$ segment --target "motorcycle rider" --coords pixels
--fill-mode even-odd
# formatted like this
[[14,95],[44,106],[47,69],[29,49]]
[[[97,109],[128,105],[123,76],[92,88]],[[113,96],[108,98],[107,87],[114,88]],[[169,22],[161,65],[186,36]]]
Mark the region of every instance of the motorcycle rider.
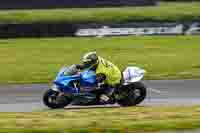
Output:
[[76,64],[76,68],[81,70],[86,69],[90,69],[95,71],[96,73],[97,80],[98,86],[100,89],[104,89],[106,90],[105,93],[100,96],[100,98],[101,102],[106,103],[110,100],[110,96],[111,96],[113,92],[115,87],[120,83],[121,79],[121,72],[118,67],[109,61],[99,56],[98,56],[96,52],[89,52],[85,54],[84,54],[81,60],[82,63],[77,65]]

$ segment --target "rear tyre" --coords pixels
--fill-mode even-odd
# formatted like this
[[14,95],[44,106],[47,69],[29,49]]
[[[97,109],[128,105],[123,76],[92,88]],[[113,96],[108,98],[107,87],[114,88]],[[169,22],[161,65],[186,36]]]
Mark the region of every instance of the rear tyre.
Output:
[[43,96],[43,103],[48,107],[54,109],[59,108],[63,108],[68,105],[68,104],[72,101],[63,96],[59,96],[59,92],[51,90],[52,89],[48,89],[48,91],[47,89]]
[[138,82],[122,87],[120,93],[120,99],[118,101],[119,104],[123,106],[134,106],[141,103],[146,97],[146,88],[144,84],[140,82]]

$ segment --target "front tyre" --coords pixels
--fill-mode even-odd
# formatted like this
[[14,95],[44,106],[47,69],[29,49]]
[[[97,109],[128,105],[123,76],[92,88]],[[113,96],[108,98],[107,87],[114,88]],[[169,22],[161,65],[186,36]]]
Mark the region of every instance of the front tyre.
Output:
[[49,89],[47,90],[46,90],[43,96],[43,103],[48,107],[54,109],[59,108],[63,108],[68,105],[71,101],[66,98],[63,96],[59,96],[59,92]]
[[122,87],[120,93],[120,97],[121,97],[118,102],[120,105],[125,106],[134,106],[141,103],[146,97],[146,88],[144,84],[140,82],[135,82],[137,83],[133,83],[129,85]]

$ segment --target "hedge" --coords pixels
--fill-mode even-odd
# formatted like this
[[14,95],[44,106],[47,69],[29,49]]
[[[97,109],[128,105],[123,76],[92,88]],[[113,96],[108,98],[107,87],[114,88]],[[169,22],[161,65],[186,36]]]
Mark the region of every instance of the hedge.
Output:
[[51,23],[55,22],[82,23],[94,22],[97,23],[109,22],[116,23],[148,21],[200,21],[200,2],[189,2],[191,3],[183,2],[161,2],[158,6],[142,7],[131,7],[109,8],[76,8],[68,9],[70,8],[62,9],[37,10],[18,10],[0,11],[0,23],[25,23],[46,22]]

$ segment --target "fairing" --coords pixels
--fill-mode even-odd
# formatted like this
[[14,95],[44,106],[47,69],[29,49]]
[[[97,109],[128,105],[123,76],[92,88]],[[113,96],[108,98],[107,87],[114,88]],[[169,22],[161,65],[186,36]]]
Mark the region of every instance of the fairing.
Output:
[[75,87],[73,83],[73,81],[77,81],[79,82],[81,87],[85,87],[87,88],[96,86],[96,76],[95,72],[90,70],[86,70],[80,73],[78,73],[74,75],[66,75],[65,72],[68,71],[69,71],[68,68],[69,67],[65,67],[61,69],[58,73],[55,80],[54,81],[54,85],[58,86],[55,88],[58,89],[60,91],[68,93],[79,93],[80,91],[80,89]]

